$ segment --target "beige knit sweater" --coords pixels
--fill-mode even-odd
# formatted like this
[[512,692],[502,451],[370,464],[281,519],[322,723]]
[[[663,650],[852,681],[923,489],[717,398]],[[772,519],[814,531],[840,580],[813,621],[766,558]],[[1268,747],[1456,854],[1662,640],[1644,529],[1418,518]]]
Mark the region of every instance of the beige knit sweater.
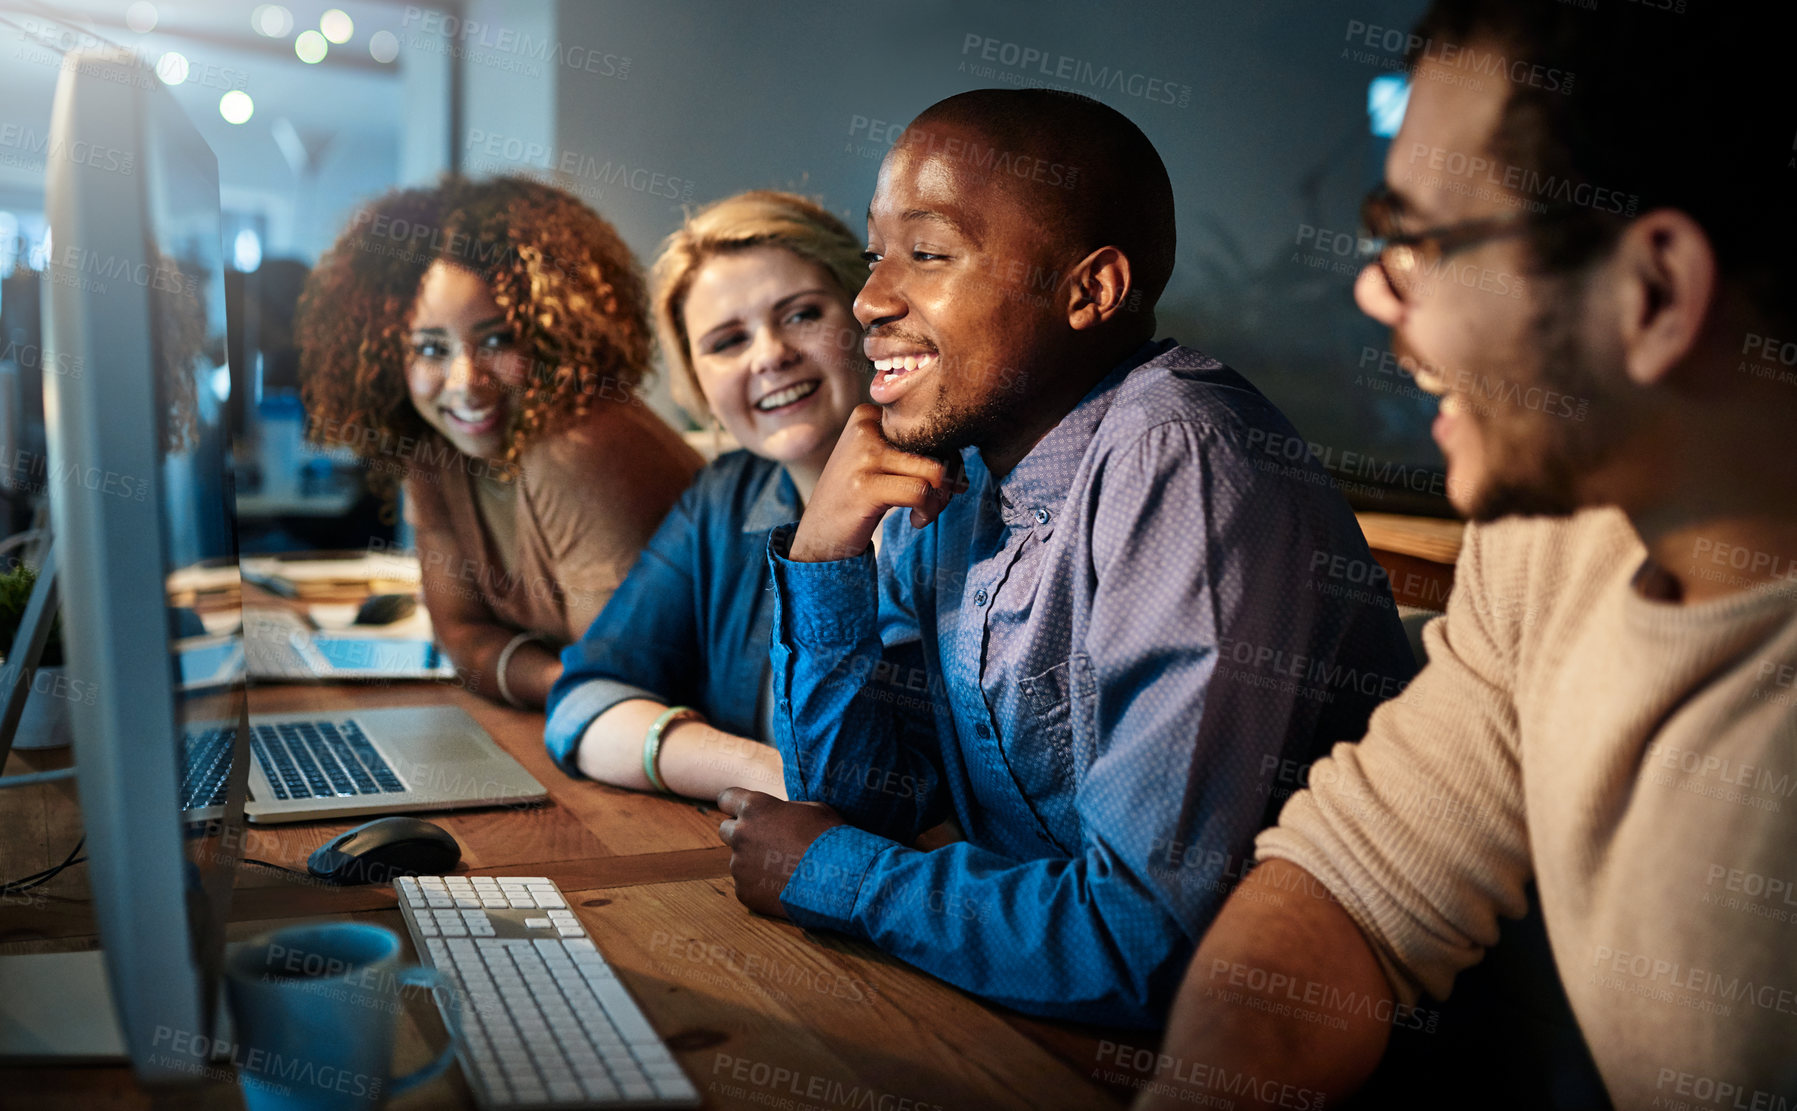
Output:
[[[1446,615],[1424,630],[1430,663],[1404,693],[1375,712],[1362,743],[1336,745],[1257,843],[1259,857],[1291,860],[1317,876],[1344,904],[1371,940],[1404,1002],[1447,994],[1455,976],[1497,939],[1497,918],[1523,912],[1525,882],[1535,878],[1559,973],[1591,1050],[1617,1107],[1797,1108],[1797,583],[1783,582],[1696,606],[1650,601],[1633,584],[1645,550],[1621,513],[1605,509],[1563,521],[1517,520],[1469,530]],[[1502,1046],[1493,1046],[1493,1068],[1505,1067]]]

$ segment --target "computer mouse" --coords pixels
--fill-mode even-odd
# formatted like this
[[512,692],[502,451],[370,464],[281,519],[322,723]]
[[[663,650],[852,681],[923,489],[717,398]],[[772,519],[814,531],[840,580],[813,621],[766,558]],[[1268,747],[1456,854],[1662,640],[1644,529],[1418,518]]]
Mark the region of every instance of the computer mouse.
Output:
[[417,609],[417,600],[413,595],[400,593],[370,595],[359,607],[353,623],[359,625],[387,625],[409,617]]
[[207,630],[197,611],[188,607],[168,606],[171,637],[176,639],[206,636]]
[[456,865],[462,853],[459,845],[452,835],[432,822],[408,816],[393,816],[377,819],[345,832],[314,851],[308,862],[308,870],[316,877],[339,884],[386,883],[401,875],[444,875]]

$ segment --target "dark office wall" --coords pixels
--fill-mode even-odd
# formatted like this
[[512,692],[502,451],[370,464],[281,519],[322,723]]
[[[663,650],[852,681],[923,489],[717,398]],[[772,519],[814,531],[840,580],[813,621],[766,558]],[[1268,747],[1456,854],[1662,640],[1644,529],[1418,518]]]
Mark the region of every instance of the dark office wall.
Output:
[[[1309,438],[1337,451],[1436,466],[1424,406],[1390,392],[1401,380],[1361,366],[1384,349],[1384,336],[1352,308],[1348,260],[1317,245],[1316,227],[1350,234],[1333,248],[1351,244],[1359,198],[1378,175],[1384,144],[1370,135],[1365,111],[1368,82],[1401,62],[1401,54],[1366,46],[1370,28],[1408,29],[1422,6],[1420,0],[1117,3],[985,0],[892,5],[724,0],[565,0],[551,8],[562,61],[553,67],[553,129],[536,112],[511,117],[518,144],[488,106],[480,143],[463,146],[470,162],[491,173],[513,163],[547,170],[609,217],[646,262],[687,206],[751,187],[784,187],[815,195],[859,229],[883,153],[903,125],[928,104],[964,89],[1032,83],[1087,92],[1129,115],[1157,145],[1173,178],[1179,217],[1178,265],[1159,312],[1161,330],[1237,365],[1279,401]],[[524,146],[549,147],[532,161]]]

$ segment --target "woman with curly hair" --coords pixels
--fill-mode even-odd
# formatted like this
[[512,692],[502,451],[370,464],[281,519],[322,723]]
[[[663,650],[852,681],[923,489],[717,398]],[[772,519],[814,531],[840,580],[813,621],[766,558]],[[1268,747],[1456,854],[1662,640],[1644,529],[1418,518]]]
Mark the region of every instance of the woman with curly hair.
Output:
[[591,623],[702,461],[636,397],[650,357],[644,295],[634,258],[611,226],[571,194],[523,178],[475,182],[448,176],[436,188],[393,190],[360,212],[311,274],[300,302],[296,333],[312,440],[352,448],[387,484],[402,479],[421,564],[425,598],[437,636],[471,686],[518,707],[541,706],[561,667],[556,653]]
[[772,746],[769,648],[773,607],[766,552],[770,530],[798,518],[853,409],[866,400],[871,375],[851,306],[867,277],[862,241],[819,205],[792,194],[758,190],[716,202],[694,215],[667,240],[652,273],[654,316],[675,396],[690,413],[707,415],[746,449],[725,454],[706,468],[673,509],[612,601],[581,640],[563,654],[566,669],[551,694],[545,742],[563,770],[623,786],[712,799],[726,786],[747,785],[785,797],[780,755]]

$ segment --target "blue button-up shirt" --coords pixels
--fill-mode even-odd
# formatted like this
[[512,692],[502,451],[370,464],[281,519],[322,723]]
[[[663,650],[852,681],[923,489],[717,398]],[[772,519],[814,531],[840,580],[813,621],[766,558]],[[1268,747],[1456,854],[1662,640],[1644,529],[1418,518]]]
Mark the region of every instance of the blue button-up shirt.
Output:
[[[1406,683],[1415,666],[1387,592],[1319,590],[1312,568],[1337,556],[1374,566],[1352,512],[1315,463],[1267,454],[1265,443],[1302,442],[1279,411],[1239,375],[1209,357],[1169,342],[1147,347],[1106,378],[1007,475],[994,481],[974,449],[962,454],[970,483],[925,530],[891,514],[879,558],[796,564],[784,558],[790,527],[769,537],[774,581],[774,730],[792,797],[829,802],[849,820],[812,843],[781,895],[795,923],[858,934],[913,964],[975,993],[1031,1013],[1116,1024],[1160,1025],[1196,944],[1285,794],[1276,787],[1333,741],[1360,737],[1371,706]],[[906,845],[952,811],[967,839],[927,853]]]
[[640,698],[695,707],[716,727],[735,734],[771,741],[759,704],[767,684],[773,603],[765,555],[770,530],[799,516],[800,502],[794,485],[782,466],[743,450],[724,454],[701,471],[664,520],[622,584],[580,640],[563,651],[564,672],[549,694],[545,737],[548,750],[565,772],[579,776],[576,749],[590,722],[624,699]]

